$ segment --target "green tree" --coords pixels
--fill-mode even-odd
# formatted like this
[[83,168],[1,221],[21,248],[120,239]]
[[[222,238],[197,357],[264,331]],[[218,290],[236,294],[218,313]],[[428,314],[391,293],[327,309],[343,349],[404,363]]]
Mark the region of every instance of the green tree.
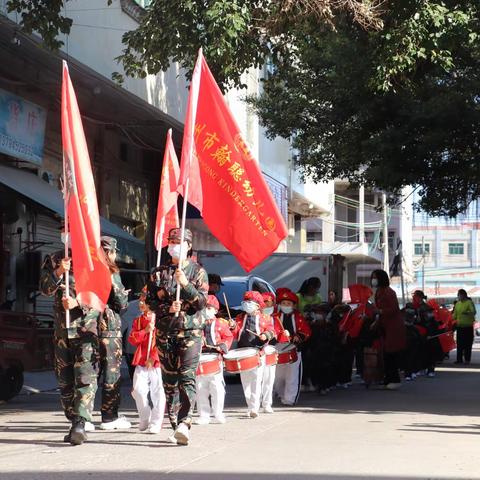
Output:
[[[190,74],[198,47],[203,47],[207,60],[222,88],[242,85],[242,75],[247,69],[268,64],[270,68],[260,98],[248,99],[258,113],[270,136],[280,135],[291,140],[296,152],[296,163],[304,173],[319,182],[337,177],[346,177],[351,181],[396,192],[406,185],[414,185],[420,194],[421,204],[429,213],[455,215],[480,195],[479,146],[479,39],[480,25],[478,0],[309,0],[152,0],[137,29],[124,35],[125,48],[120,59],[128,75],[141,76],[167,69],[172,62],[177,62]],[[48,46],[58,48],[57,31],[68,33],[72,21],[62,16],[62,0],[7,0],[8,9],[19,11],[26,31],[39,31]]]

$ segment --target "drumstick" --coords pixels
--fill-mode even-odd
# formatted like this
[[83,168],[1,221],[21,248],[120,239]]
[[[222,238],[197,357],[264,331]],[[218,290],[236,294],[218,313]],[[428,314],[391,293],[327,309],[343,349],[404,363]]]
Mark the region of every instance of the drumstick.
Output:
[[245,329],[245,331],[254,335],[258,337],[260,337],[260,335],[255,332],[248,329]]
[[231,313],[230,312],[228,303],[227,298],[225,292],[223,292],[224,302],[225,300],[225,305],[227,310],[228,316],[230,321],[232,321]]

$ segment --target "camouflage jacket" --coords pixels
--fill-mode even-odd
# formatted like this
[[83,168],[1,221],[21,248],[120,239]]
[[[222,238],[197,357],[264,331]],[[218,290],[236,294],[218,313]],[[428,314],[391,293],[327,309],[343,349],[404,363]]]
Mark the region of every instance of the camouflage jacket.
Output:
[[[64,281],[64,276],[58,278],[55,272],[64,256],[64,252],[61,251],[54,254],[46,256],[41,271],[39,288],[42,294],[50,297],[54,297],[54,316],[55,320],[54,325],[55,335],[58,337],[79,338],[82,334],[91,333],[97,335],[98,321],[100,313],[86,305],[82,305],[70,310],[70,327],[67,333],[66,329],[65,310],[62,303],[66,287]],[[69,293],[72,298],[76,298],[75,283],[75,279],[71,270],[69,278]]]
[[182,303],[182,310],[178,317],[168,312],[176,296],[177,284],[173,276],[178,266],[171,264],[163,266],[158,274],[157,289],[158,295],[151,295],[147,301],[156,315],[157,336],[173,336],[184,337],[190,335],[200,336],[205,324],[204,316],[199,313],[206,305],[208,290],[208,277],[206,272],[200,265],[188,259],[183,268],[184,273],[190,283],[179,292]]
[[121,327],[121,320],[120,313],[128,307],[128,294],[123,285],[119,273],[112,273],[112,287],[107,304],[107,306],[100,318],[99,327],[99,336],[103,338],[120,337],[122,336]]

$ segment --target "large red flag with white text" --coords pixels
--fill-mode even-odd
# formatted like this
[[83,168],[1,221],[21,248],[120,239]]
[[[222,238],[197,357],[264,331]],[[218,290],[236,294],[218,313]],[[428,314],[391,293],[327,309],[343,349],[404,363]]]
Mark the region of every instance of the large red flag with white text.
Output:
[[156,220],[155,235],[155,245],[157,250],[159,250],[168,243],[168,233],[170,229],[175,228],[179,226],[177,203],[178,195],[177,191],[179,175],[180,174],[178,160],[172,140],[172,132],[169,128],[165,149],[162,170]]
[[188,202],[197,208],[214,236],[232,253],[247,272],[251,270],[277,249],[278,245],[288,235],[285,222],[266,183],[258,164],[251,154],[220,90],[200,50],[193,74],[183,140],[179,192],[184,195],[187,178],[189,178]]
[[76,97],[69,74],[67,63],[63,61],[62,97],[61,114],[64,176],[65,214],[65,226],[70,235],[76,295],[79,302],[100,311],[104,311],[111,289],[111,276],[100,241],[100,222],[95,188],[88,150]]

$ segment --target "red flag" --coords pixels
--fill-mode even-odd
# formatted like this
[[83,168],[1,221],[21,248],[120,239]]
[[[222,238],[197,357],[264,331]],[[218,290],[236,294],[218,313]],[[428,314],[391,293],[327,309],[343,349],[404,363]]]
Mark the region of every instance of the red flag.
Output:
[[76,97],[69,75],[67,64],[64,60],[63,65],[62,100],[61,112],[64,178],[64,191],[66,208],[65,217],[65,227],[69,229],[77,299],[82,303],[100,311],[104,311],[111,289],[111,276],[100,241],[100,224],[96,193],[91,167],[88,150]]
[[[172,140],[172,131],[169,129],[165,148],[159,194],[155,232],[155,245],[157,250],[159,250],[168,243],[168,231],[172,228],[179,227],[178,217],[177,202],[178,194],[177,190],[179,175],[179,166],[177,157]],[[163,227],[162,233],[162,220],[164,220]]]
[[258,164],[252,156],[246,144],[221,92],[200,50],[196,64],[191,85],[184,133],[179,191],[183,195],[185,190],[186,178],[190,179],[188,202],[198,208],[212,233],[237,259],[247,273],[277,249],[278,245],[288,235],[285,222],[263,177]]
[[181,168],[178,191],[185,199],[185,192],[187,177],[189,180],[188,202],[195,207],[202,213],[203,207],[203,200],[202,183],[199,165],[197,157],[195,141],[197,137],[196,119],[197,113],[203,58],[202,51],[200,49],[192,77],[190,88],[182,146]]

